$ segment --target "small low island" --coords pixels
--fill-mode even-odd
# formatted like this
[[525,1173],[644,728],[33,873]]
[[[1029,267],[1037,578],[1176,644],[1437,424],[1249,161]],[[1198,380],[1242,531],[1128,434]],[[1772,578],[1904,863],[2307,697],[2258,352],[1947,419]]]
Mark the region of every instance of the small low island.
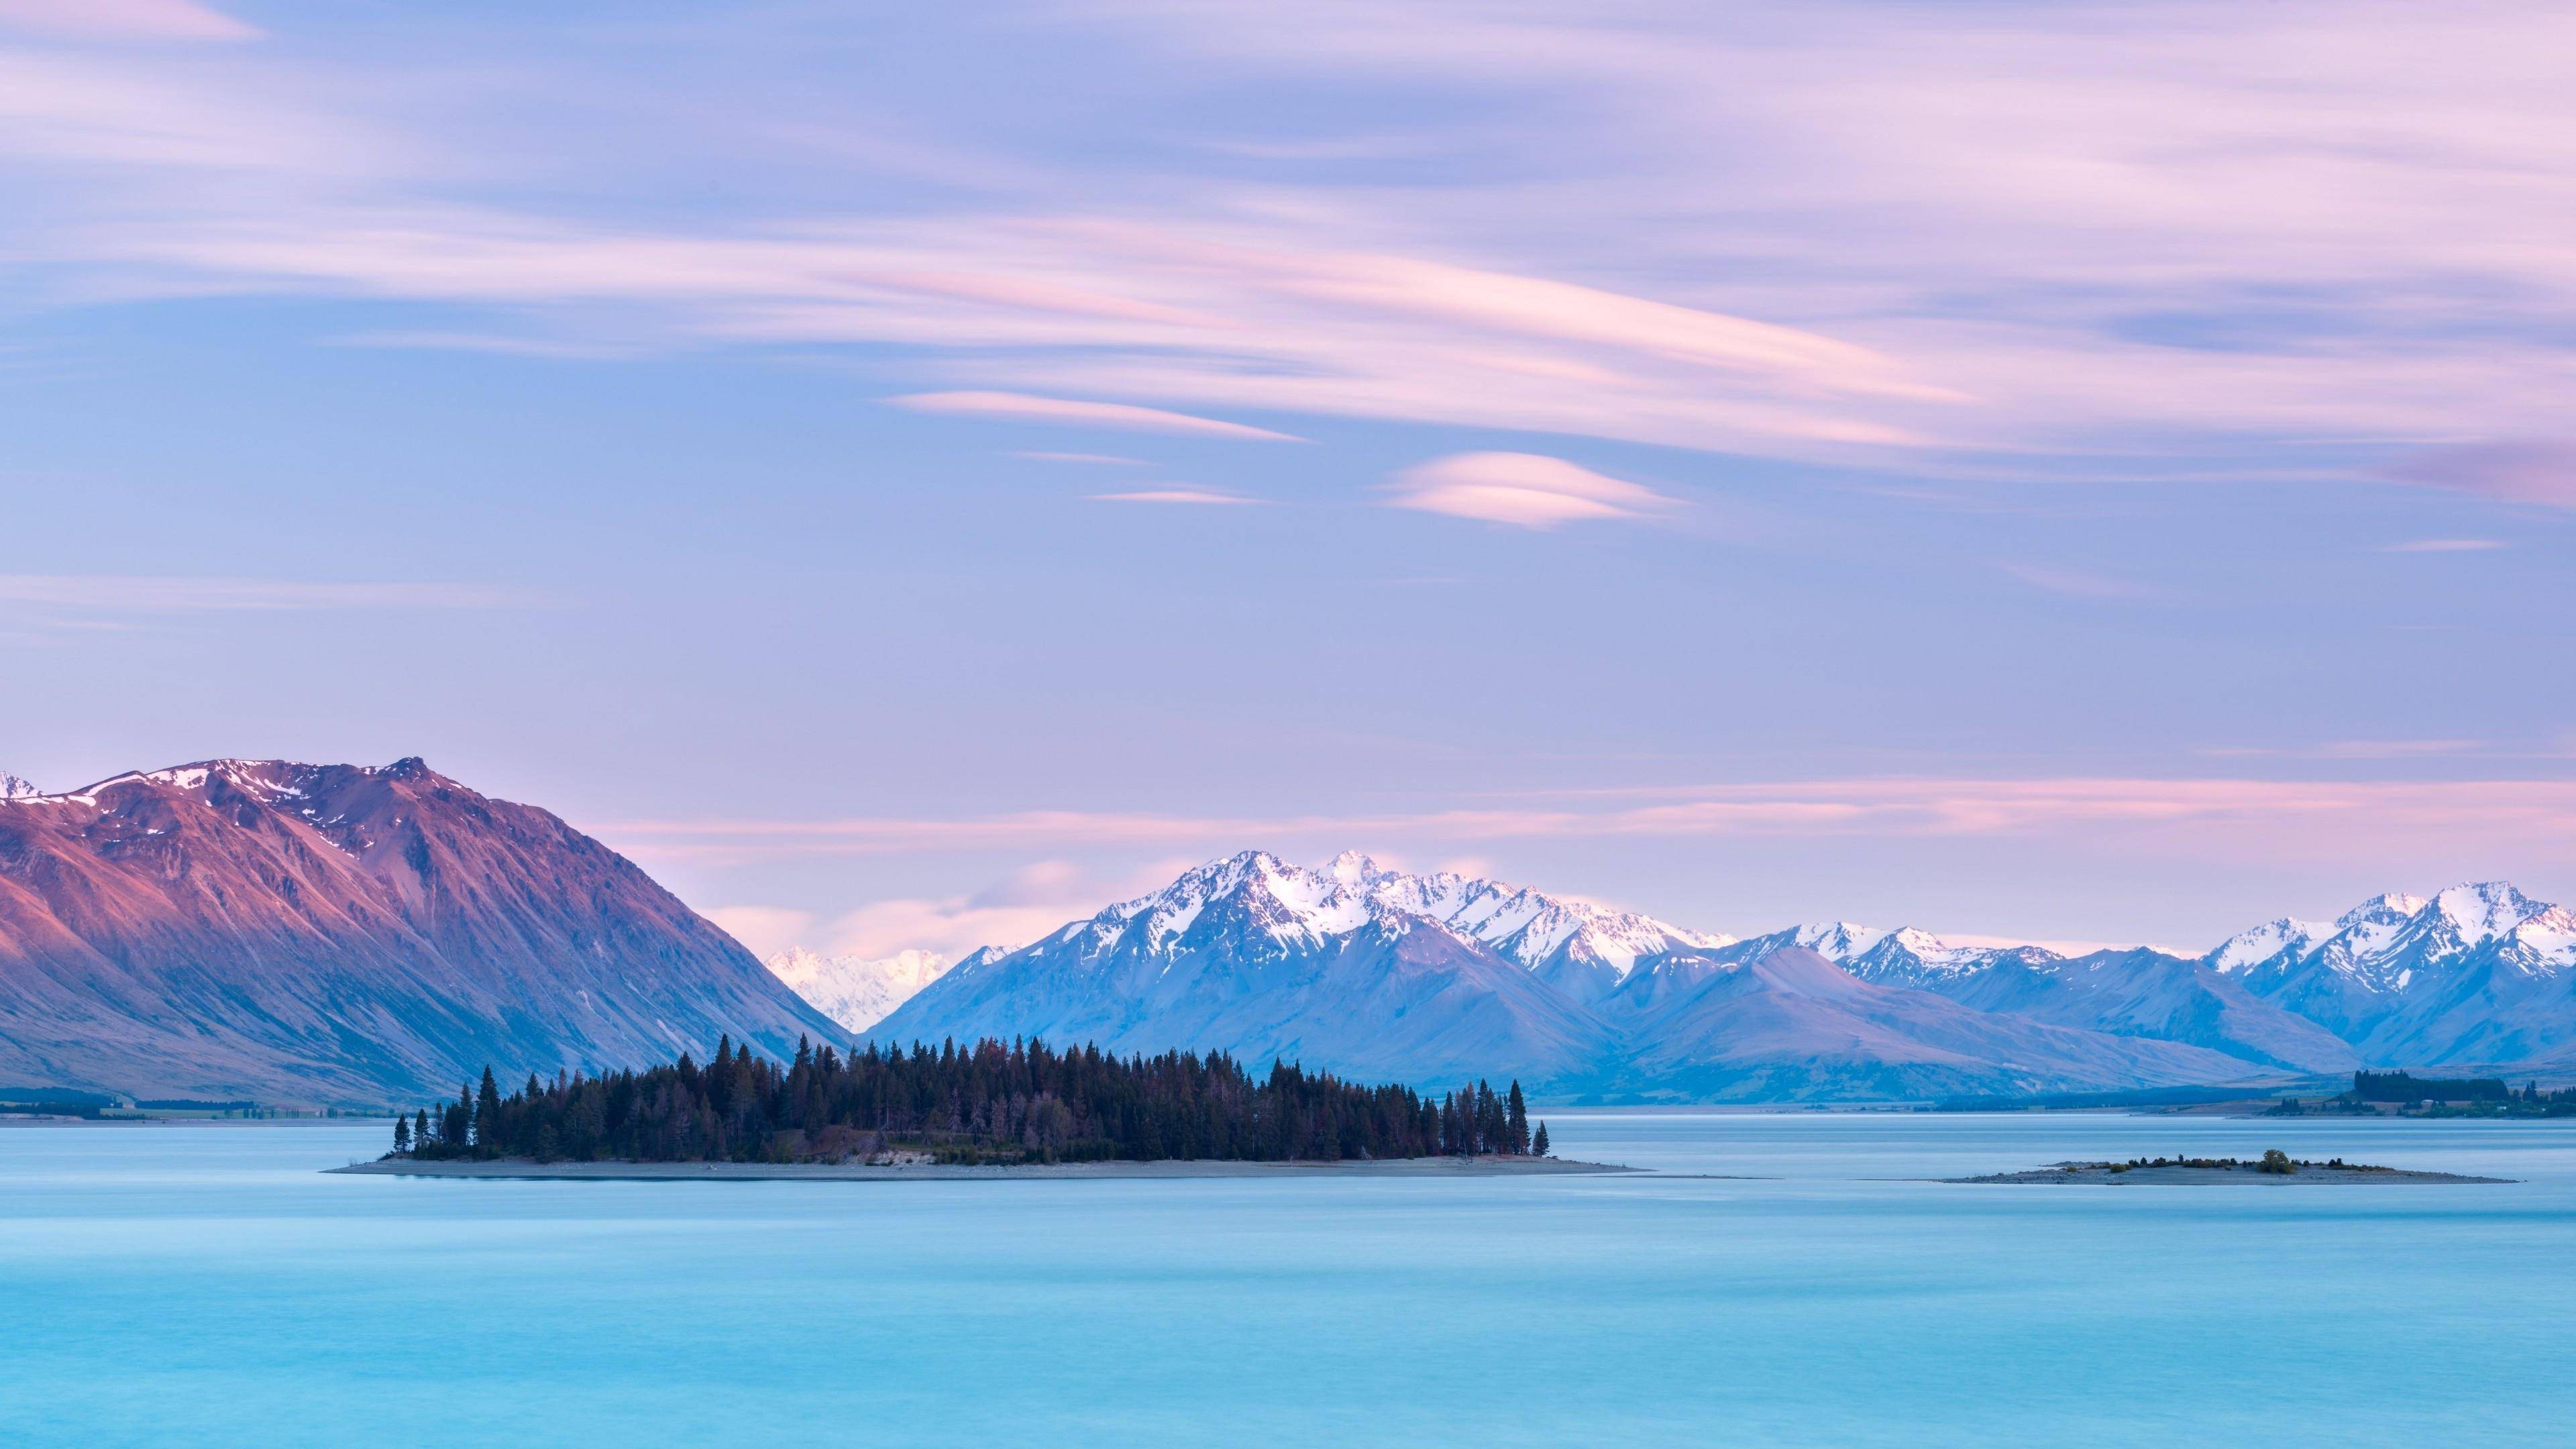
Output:
[[396,1120],[393,1148],[384,1158],[333,1171],[369,1175],[594,1179],[830,1179],[1264,1177],[1299,1171],[1417,1176],[1625,1171],[1553,1158],[1544,1122],[1532,1123],[1518,1082],[1499,1094],[1483,1081],[1433,1098],[1400,1085],[1363,1086],[1280,1062],[1259,1079],[1223,1053],[1117,1057],[1088,1046],[1059,1050],[1037,1040],[839,1052],[803,1043],[785,1066],[725,1041],[704,1067],[688,1056],[649,1070],[534,1078],[505,1096],[490,1068],[452,1102]]
[[2504,1183],[2507,1179],[2347,1163],[2338,1157],[2321,1162],[2294,1159],[2274,1148],[2258,1159],[2179,1157],[2134,1158],[2126,1161],[2061,1162],[2044,1168],[1943,1180],[1965,1184],[2196,1185],[2416,1185]]

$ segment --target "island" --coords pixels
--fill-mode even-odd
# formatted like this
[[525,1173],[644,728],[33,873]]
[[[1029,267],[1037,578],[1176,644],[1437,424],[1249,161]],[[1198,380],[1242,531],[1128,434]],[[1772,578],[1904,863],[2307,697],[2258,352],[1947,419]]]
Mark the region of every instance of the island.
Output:
[[1518,1081],[1499,1093],[1482,1080],[1432,1097],[1400,1085],[1361,1085],[1280,1061],[1258,1079],[1225,1053],[1117,1057],[1092,1046],[1058,1049],[1038,1040],[865,1049],[847,1054],[801,1041],[792,1062],[782,1065],[724,1039],[704,1067],[685,1054],[663,1067],[538,1078],[505,1095],[489,1067],[452,1102],[396,1119],[392,1152],[333,1171],[371,1175],[633,1179],[946,1179],[992,1177],[1269,1177],[1291,1172],[1377,1173],[1418,1176],[1626,1171],[1554,1158],[1545,1122],[1532,1122]]
[[2177,1157],[2135,1158],[2125,1161],[2064,1162],[2037,1169],[1942,1180],[1963,1184],[2215,1185],[2312,1185],[2493,1184],[2513,1181],[2508,1179],[2347,1163],[2338,1157],[2321,1162],[2294,1159],[2274,1148],[2258,1159]]

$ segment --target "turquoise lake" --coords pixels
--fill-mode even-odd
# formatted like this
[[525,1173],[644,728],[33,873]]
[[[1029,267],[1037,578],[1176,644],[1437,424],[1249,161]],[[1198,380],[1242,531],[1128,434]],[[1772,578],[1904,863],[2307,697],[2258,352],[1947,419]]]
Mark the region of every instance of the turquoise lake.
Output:
[[[592,1446],[825,1444],[1422,1446],[2179,1444],[2536,1445],[2576,1434],[2576,1125],[2143,1117],[1546,1112],[1562,1155],[1732,1178],[705,1184],[411,1181],[318,1173],[380,1149],[383,1122],[29,1126],[0,1129],[0,1438],[9,1446]],[[2510,1186],[2287,1188],[1966,1187],[1918,1180],[2095,1156],[2254,1155],[2275,1144],[2293,1153],[2523,1178]]]

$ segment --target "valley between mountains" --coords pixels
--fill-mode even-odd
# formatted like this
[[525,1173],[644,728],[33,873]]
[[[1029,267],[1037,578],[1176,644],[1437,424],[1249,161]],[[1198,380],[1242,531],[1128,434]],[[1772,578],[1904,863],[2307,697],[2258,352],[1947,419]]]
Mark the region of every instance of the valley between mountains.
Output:
[[1736,939],[1488,880],[1391,870],[1354,851],[1313,869],[1253,850],[1195,867],[1165,887],[1013,948],[867,962],[793,951],[764,965],[623,858],[543,810],[483,796],[414,759],[379,767],[226,760],[124,776],[52,795],[10,778],[0,794],[0,1082],[153,1096],[371,1105],[441,1094],[489,1061],[507,1077],[647,1064],[731,1039],[786,1057],[801,1038],[848,1046],[1026,1036],[1129,1053],[1213,1051],[1428,1087],[1514,1076],[1549,1096],[1617,1101],[1911,1100],[2286,1082],[2373,1066],[2564,1076],[2576,1067],[2576,916],[2497,883],[2374,898],[2333,921],[2272,920],[2198,955],[1951,946],[1926,932],[1825,924]]

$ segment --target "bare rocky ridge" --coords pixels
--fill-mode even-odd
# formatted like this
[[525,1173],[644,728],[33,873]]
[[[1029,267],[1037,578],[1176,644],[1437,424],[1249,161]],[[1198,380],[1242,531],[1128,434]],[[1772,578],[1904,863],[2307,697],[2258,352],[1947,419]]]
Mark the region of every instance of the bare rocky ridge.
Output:
[[228,760],[118,777],[76,792],[0,799],[0,1080],[91,1087],[155,1096],[375,1103],[449,1092],[488,1061],[507,1074],[647,1063],[711,1049],[720,1033],[790,1054],[798,1036],[847,1040],[736,944],[621,857],[541,809],[488,798],[409,759],[382,768]]

